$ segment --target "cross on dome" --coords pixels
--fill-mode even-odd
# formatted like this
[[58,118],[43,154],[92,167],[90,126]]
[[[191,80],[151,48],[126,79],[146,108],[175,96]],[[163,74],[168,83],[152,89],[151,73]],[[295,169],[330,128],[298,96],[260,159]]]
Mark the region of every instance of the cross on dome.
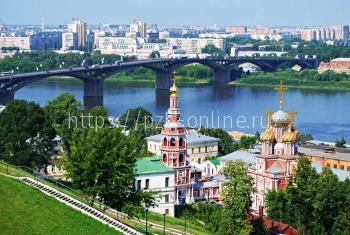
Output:
[[275,87],[275,91],[276,89],[279,93],[279,109],[282,110],[283,104],[283,100],[284,92],[289,89],[287,87],[283,85],[283,80],[281,80],[280,83],[281,84],[277,87]]

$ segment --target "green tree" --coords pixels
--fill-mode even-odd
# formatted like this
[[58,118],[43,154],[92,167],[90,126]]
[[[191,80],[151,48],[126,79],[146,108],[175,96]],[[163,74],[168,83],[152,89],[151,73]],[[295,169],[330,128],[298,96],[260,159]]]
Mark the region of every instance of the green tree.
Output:
[[162,126],[159,126],[151,124],[146,125],[142,124],[138,124],[140,125],[136,125],[130,132],[128,138],[133,149],[138,157],[145,157],[153,154],[149,153],[148,151],[147,142],[145,138],[153,135],[160,134]]
[[230,135],[224,130],[220,128],[202,128],[198,131],[202,134],[216,138],[220,139],[219,140],[219,144],[218,149],[219,155],[225,155],[229,153],[233,152],[239,149],[239,143],[233,141]]
[[350,234],[350,213],[348,212],[343,212],[338,215],[338,216],[334,218],[334,224],[332,228],[332,234],[342,235],[346,235]]
[[300,142],[304,143],[305,142],[310,140],[314,140],[314,136],[313,138],[312,134],[308,133],[302,133],[300,138]]
[[160,58],[160,52],[158,51],[152,51],[149,56],[149,58]]
[[242,136],[240,140],[240,144],[239,142],[240,148],[247,149],[251,148],[253,144],[257,143],[256,142],[256,138],[252,136]]
[[247,216],[251,215],[251,210],[252,200],[251,196],[254,191],[254,184],[253,179],[248,173],[247,168],[243,162],[239,161],[232,161],[227,163],[224,169],[224,174],[227,179],[224,183],[223,188],[222,195],[224,199],[223,204],[221,227],[224,234],[249,234],[252,228],[251,224],[248,223]]
[[252,223],[252,232],[251,230],[250,235],[267,235],[269,234],[266,227],[264,223],[264,220],[260,218],[253,220]]
[[141,107],[137,107],[139,108],[134,108],[128,109],[125,113],[121,115],[119,120],[122,125],[128,126],[129,129],[131,129],[135,127],[135,125],[141,124],[145,124],[152,123],[152,113],[145,109]]
[[262,134],[258,131],[256,131],[255,136],[256,141],[260,141],[260,134]]
[[333,226],[334,220],[337,216],[339,212],[338,210],[339,204],[342,200],[341,193],[339,186],[340,186],[338,177],[334,174],[330,168],[325,167],[319,177],[316,188],[317,191],[314,203],[314,217],[319,226],[322,227],[325,234],[330,234]]
[[122,134],[120,129],[104,127],[95,130],[90,128],[86,129],[75,129],[71,144],[71,152],[66,156],[65,165],[69,177],[75,187],[81,190],[92,199],[92,204],[97,197],[101,201],[117,209],[121,209],[127,202],[134,201],[137,195],[133,187],[134,173],[134,166],[136,159],[134,152],[127,140],[127,137]]
[[286,222],[286,218],[285,217],[287,213],[288,208],[287,206],[288,200],[286,192],[287,191],[283,189],[280,189],[276,190],[268,191],[266,195],[266,211],[269,217],[270,218],[274,220],[282,220],[282,218],[284,222]]
[[28,102],[23,100],[16,100],[9,103],[6,107],[4,111],[0,113],[0,149],[4,149],[1,155],[2,159],[14,165],[22,165],[37,169],[41,169],[48,165],[48,161],[54,152],[54,144],[53,139],[56,134],[49,117],[40,106],[32,102]]
[[207,44],[202,50],[202,53],[206,53],[211,55],[212,56],[223,57],[224,55],[223,50],[220,49],[215,46],[216,45],[211,44]]
[[194,212],[194,217],[199,220],[204,222],[206,227],[211,231],[217,233],[215,234],[219,233],[221,220],[222,218],[222,209],[220,205],[204,202],[200,202],[193,204],[192,208]]
[[337,138],[336,143],[336,147],[341,148],[345,148],[345,146],[346,142],[344,136],[342,136],[339,141]]
[[74,97],[71,93],[63,93],[59,95],[59,96],[52,100],[47,103],[44,107],[45,112],[46,112],[53,121],[55,125],[62,125],[68,119],[69,115],[75,115],[83,109],[81,102]]
[[72,94],[68,93],[62,93],[57,97],[50,101],[44,106],[44,110],[50,118],[57,133],[63,140],[64,146],[65,151],[70,152],[70,147],[69,142],[71,138],[73,129],[81,126],[81,114],[84,113],[84,109],[80,101],[76,99]]
[[293,177],[293,183],[287,186],[291,188],[288,190],[290,203],[294,205],[297,221],[300,226],[301,234],[306,234],[308,230],[312,228],[312,223],[314,220],[313,216],[315,198],[316,196],[318,175],[315,169],[313,168],[309,159],[305,157],[299,157],[294,179]]

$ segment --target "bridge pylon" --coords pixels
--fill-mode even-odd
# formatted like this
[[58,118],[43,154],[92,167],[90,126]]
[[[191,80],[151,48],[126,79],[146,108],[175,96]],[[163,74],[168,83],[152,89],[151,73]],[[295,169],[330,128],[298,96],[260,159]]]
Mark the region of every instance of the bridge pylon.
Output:
[[168,71],[156,71],[156,79],[155,88],[159,90],[169,90],[172,85],[172,71],[170,70]]
[[0,92],[0,105],[5,105],[9,102],[14,100],[14,92],[12,91],[8,91],[4,92]]
[[225,69],[215,69],[214,72],[214,83],[221,84],[226,84],[230,82],[231,82],[231,69],[227,68]]
[[83,97],[84,102],[84,106],[88,109],[90,109],[96,106],[103,106],[103,100],[104,80],[102,79],[85,79],[87,80],[83,80],[84,88],[84,99]]

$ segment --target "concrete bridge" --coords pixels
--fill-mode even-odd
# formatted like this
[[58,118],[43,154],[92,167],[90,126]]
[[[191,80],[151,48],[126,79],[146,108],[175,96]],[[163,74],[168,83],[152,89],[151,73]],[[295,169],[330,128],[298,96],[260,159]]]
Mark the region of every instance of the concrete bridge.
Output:
[[123,70],[133,68],[144,67],[155,71],[156,77],[155,89],[169,89],[172,84],[172,71],[188,64],[197,63],[210,67],[214,70],[214,75],[213,82],[219,84],[225,84],[235,79],[231,73],[239,65],[245,63],[250,63],[259,67],[266,72],[272,72],[283,66],[293,67],[294,65],[298,65],[303,69],[316,69],[319,65],[319,61],[315,59],[277,58],[270,59],[256,58],[229,58],[225,59],[215,58],[208,58],[204,59],[196,58],[182,58],[180,59],[153,59],[128,62],[123,62],[115,64],[109,64],[83,67],[56,69],[45,71],[40,71],[18,74],[14,74],[6,76],[0,77],[0,104],[5,104],[14,99],[15,92],[31,83],[53,76],[68,76],[80,79],[83,83],[84,89],[84,105],[89,108],[103,104],[103,88],[104,80],[114,74]]

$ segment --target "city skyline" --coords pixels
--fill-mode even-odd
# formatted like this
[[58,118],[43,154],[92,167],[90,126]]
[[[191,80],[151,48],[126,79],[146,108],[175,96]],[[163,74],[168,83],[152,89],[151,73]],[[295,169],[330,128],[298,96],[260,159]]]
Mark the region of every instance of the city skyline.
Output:
[[[128,24],[135,18],[139,18],[148,23],[155,23],[161,25],[211,25],[216,24],[221,26],[232,25],[244,25],[251,26],[258,25],[281,26],[321,26],[343,24],[348,24],[349,20],[346,9],[350,8],[350,2],[346,2],[339,0],[332,1],[332,11],[329,11],[329,2],[313,0],[306,1],[296,0],[292,2],[284,0],[277,3],[275,0],[269,0],[262,2],[258,0],[254,0],[249,2],[241,2],[225,0],[220,3],[207,0],[199,1],[198,0],[190,1],[179,0],[170,2],[166,1],[155,0],[146,3],[140,0],[136,0],[132,2],[117,2],[110,0],[103,0],[99,1],[98,5],[84,2],[79,0],[73,2],[66,0],[62,1],[53,7],[49,2],[42,0],[23,1],[13,0],[1,4],[7,9],[16,9],[16,15],[11,11],[4,11],[0,17],[0,21],[6,24],[30,24],[41,25],[41,17],[44,17],[45,24],[50,25],[67,24],[72,18],[77,17],[82,19],[91,25],[104,24]],[[286,14],[287,9],[290,14]],[[176,9],[179,9],[178,14]]]

